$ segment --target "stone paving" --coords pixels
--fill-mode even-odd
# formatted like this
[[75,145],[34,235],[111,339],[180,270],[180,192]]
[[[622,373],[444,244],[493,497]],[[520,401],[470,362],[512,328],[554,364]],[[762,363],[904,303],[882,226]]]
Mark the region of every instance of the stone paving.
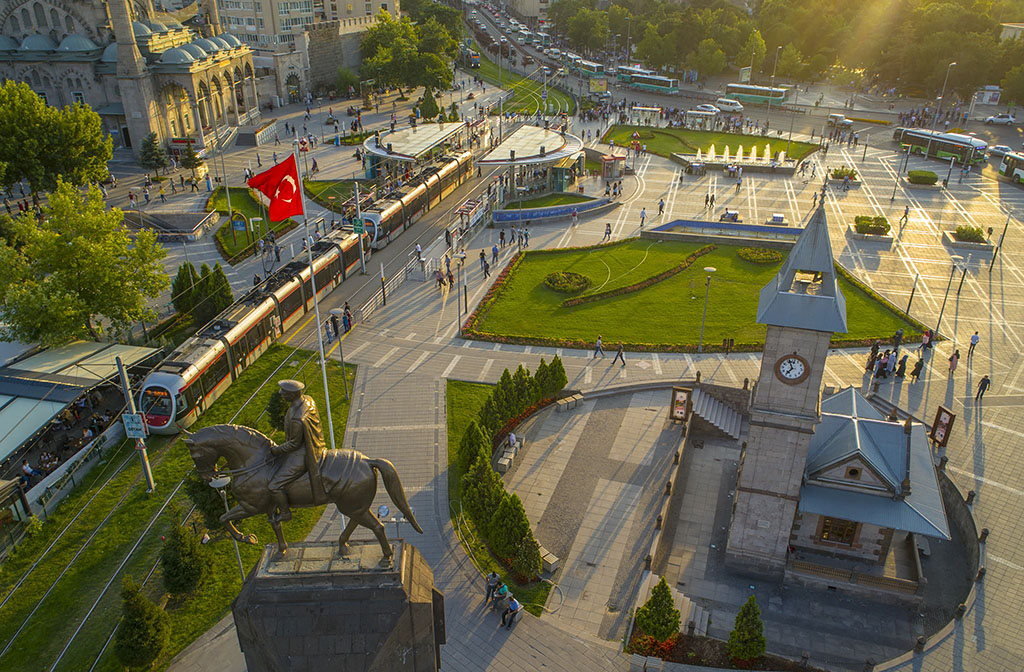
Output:
[[[924,355],[927,365],[919,383],[883,381],[879,393],[928,421],[940,402],[959,414],[947,451],[950,475],[962,491],[976,490],[974,510],[980,526],[993,530],[981,556],[988,571],[972,608],[951,634],[898,668],[902,670],[1019,670],[1024,644],[1017,615],[1024,588],[1024,552],[1019,543],[1024,515],[1023,467],[1016,458],[1024,391],[1021,345],[1024,233],[1013,219],[1003,251],[989,272],[990,254],[970,256],[965,274],[952,268],[951,256],[959,252],[943,244],[940,232],[965,222],[994,228],[997,242],[1007,215],[1000,209],[1024,206],[1024,190],[994,180],[991,167],[945,189],[898,186],[891,202],[897,158],[888,145],[863,151],[834,147],[818,166],[856,163],[865,183],[847,192],[830,190],[826,196],[835,253],[851,271],[897,305],[906,306],[913,292],[912,315],[934,326],[943,312],[942,331],[949,339]],[[697,369],[716,382],[738,386],[758,374],[759,354],[705,355],[627,353],[627,368],[592,363],[589,352],[464,341],[457,336],[458,308],[427,283],[405,283],[370,324],[360,324],[344,343],[347,357],[361,366],[345,445],[394,460],[406,483],[426,534],[408,539],[424,552],[448,601],[449,644],[444,647],[445,669],[624,670],[628,666],[616,643],[599,640],[613,630],[605,621],[561,624],[550,618],[525,617],[511,632],[496,632],[496,619],[479,610],[481,579],[460,548],[448,520],[445,476],[444,379],[496,381],[505,367],[535,366],[540,356],[562,355],[571,386],[588,392],[634,382],[692,378]],[[780,211],[796,218],[807,212],[818,184],[776,176],[750,177],[739,192],[715,175],[678,182],[678,167],[656,157],[637,158],[637,179],[616,211],[577,225],[532,225],[531,247],[559,247],[597,243],[610,221],[615,239],[637,234],[639,209],[666,197],[666,218],[705,216],[702,196],[715,191],[719,206],[739,207],[749,222]],[[850,630],[891,650],[907,633],[847,606],[850,624],[836,623],[813,644],[843,652],[845,667],[868,650],[850,650]],[[857,214],[884,214],[896,223],[909,204],[909,222],[897,230],[893,245],[847,239],[844,226]],[[822,603],[819,611],[804,611],[787,626],[768,626],[769,641],[785,652],[810,647],[803,627],[835,613],[832,604]],[[226,635],[195,646],[184,659],[202,664],[171,669],[237,669],[237,645]],[[826,385],[865,385],[863,349],[832,351],[826,366]],[[691,590],[703,591],[696,568],[715,569],[718,559],[714,549],[683,545],[673,561]],[[720,506],[697,508],[701,495],[696,489],[691,518],[677,523],[681,539],[692,529],[721,533]],[[710,488],[728,478],[727,452],[722,463],[697,463],[696,486]],[[982,338],[977,353],[950,377],[945,360],[956,347],[966,354],[966,340],[976,329]],[[325,301],[322,310],[365,296],[374,289],[371,281],[351,289],[344,287]],[[755,586],[767,613],[788,614],[789,597]],[[478,266],[467,265],[471,309],[486,291]],[[750,586],[719,587],[722,605],[739,605]],[[982,403],[975,406],[972,392],[983,372],[995,382]],[[728,629],[734,612],[723,606],[713,614],[712,634]],[[328,516],[312,537],[337,535],[337,521]],[[307,322],[290,335],[292,345],[310,342]],[[498,230],[484,230],[473,246],[490,248]],[[593,486],[577,498],[590,502],[604,474],[594,474]],[[911,167],[942,168],[937,162],[911,159]],[[437,220],[427,220],[421,235],[436,235]],[[530,505],[550,512],[557,489],[545,505],[540,499]],[[579,427],[574,453],[585,440],[586,425]],[[566,560],[585,555],[570,542]],[[533,482],[550,487],[554,472]],[[554,460],[559,450],[552,440],[547,451]],[[568,455],[560,479],[564,478],[573,458]],[[582,601],[584,612],[601,604]],[[503,265],[512,255],[507,248],[500,257]],[[539,522],[531,516],[543,536],[544,514]]]

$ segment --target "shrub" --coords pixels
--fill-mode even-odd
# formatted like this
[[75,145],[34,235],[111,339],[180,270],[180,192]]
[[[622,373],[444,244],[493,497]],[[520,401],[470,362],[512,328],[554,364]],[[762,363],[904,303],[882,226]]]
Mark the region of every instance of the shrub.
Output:
[[514,493],[510,494],[505,494],[496,510],[489,524],[489,535],[490,544],[496,555],[505,562],[509,562],[520,542],[527,537],[532,537],[532,532],[524,508],[518,495]]
[[528,582],[540,574],[542,567],[542,562],[539,550],[539,545],[531,532],[528,536],[524,537],[515,548],[510,560],[510,568],[513,574],[520,583]]
[[534,380],[538,393],[538,401],[552,396],[550,391],[551,383],[549,368],[542,357],[534,375]]
[[784,259],[782,252],[770,248],[758,247],[744,247],[737,250],[737,255],[742,259],[749,262],[757,264],[775,264],[780,262]]
[[859,215],[855,217],[855,229],[858,234],[885,235],[890,231],[891,227],[886,217],[882,216],[877,216]]
[[960,241],[967,242],[983,243],[986,242],[984,231],[979,227],[968,225],[959,225],[955,232],[955,238]]
[[464,473],[468,471],[478,457],[482,455],[490,461],[491,453],[489,440],[476,421],[471,421],[468,426],[461,440],[458,453],[459,467]]
[[854,181],[858,177],[856,169],[853,167],[840,166],[831,170],[831,177],[834,179],[843,179],[847,177]]
[[185,480],[184,487],[186,494],[202,515],[205,527],[212,532],[221,528],[220,516],[224,514],[224,504],[219,493],[212,487],[198,476],[195,472],[191,472]]
[[566,373],[560,357],[556,354],[553,358],[549,368],[550,385],[546,396],[555,396],[565,387],[568,381]]
[[560,293],[572,295],[578,294],[589,288],[592,284],[591,279],[584,275],[570,271],[560,271],[554,273],[548,274],[544,281],[544,283],[548,288]]
[[937,183],[938,179],[938,175],[932,171],[920,170],[912,170],[907,172],[907,181],[912,184],[929,185],[933,185]]
[[742,606],[734,622],[734,628],[731,632],[727,644],[727,650],[734,662],[740,663],[752,661],[764,655],[766,648],[766,640],[764,636],[760,610],[758,606],[754,595],[750,595],[747,602]]
[[463,476],[462,484],[463,488],[462,501],[467,513],[481,531],[487,530],[493,517],[505,495],[503,484],[500,477],[492,468],[489,455],[478,455],[469,470]]
[[648,601],[637,610],[635,617],[636,624],[639,629],[659,642],[663,642],[678,634],[679,630],[681,617],[680,610],[674,607],[671,592],[663,576],[652,590],[651,596]]
[[175,522],[168,534],[160,555],[164,585],[167,591],[173,594],[191,594],[202,582],[210,567],[210,559],[194,535],[185,530],[177,521],[181,516],[180,510],[172,511],[172,517]]
[[117,629],[114,644],[114,654],[123,666],[130,668],[148,668],[161,654],[169,642],[170,632],[167,614],[142,594],[139,585],[127,574],[122,581],[122,619]]

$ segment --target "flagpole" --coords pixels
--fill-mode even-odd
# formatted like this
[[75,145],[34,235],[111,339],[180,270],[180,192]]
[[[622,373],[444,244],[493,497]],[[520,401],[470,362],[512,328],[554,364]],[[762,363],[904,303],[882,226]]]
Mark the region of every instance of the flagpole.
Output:
[[[331,450],[335,450],[335,442],[327,374],[325,353],[323,341],[322,326],[317,295],[317,290],[314,269],[314,262],[308,224],[308,212],[304,194],[303,177],[297,156],[298,148],[298,143],[296,143],[293,152],[298,178],[298,189],[300,194],[304,223],[304,233],[308,255],[311,285],[313,297],[320,365],[323,379],[327,419]],[[347,375],[343,367],[342,376]]]

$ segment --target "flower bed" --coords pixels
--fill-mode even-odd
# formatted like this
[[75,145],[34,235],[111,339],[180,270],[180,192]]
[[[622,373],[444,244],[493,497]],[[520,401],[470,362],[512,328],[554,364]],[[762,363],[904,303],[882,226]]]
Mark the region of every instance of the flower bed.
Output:
[[885,235],[892,229],[886,217],[882,216],[875,216],[859,215],[854,218],[856,232],[860,234],[871,235]]
[[570,271],[559,271],[561,272],[552,273],[547,276],[544,281],[545,285],[552,290],[560,293],[574,295],[582,292],[589,288],[592,284],[591,279],[584,275]]
[[[666,661],[724,669],[737,669],[729,656],[726,642],[718,639],[680,634],[665,643],[654,642],[644,635],[637,633],[632,638],[626,651],[641,653],[641,655],[657,655]],[[741,667],[741,669],[760,670],[770,670],[778,672],[825,672],[822,668],[811,666],[803,666],[797,661],[768,653]]]
[[783,260],[784,256],[781,251],[769,248],[759,247],[744,247],[737,250],[737,255],[742,259],[750,263],[767,265],[779,263]]
[[644,289],[675,275],[689,267],[696,259],[709,253],[716,249],[716,245],[708,245],[690,254],[681,264],[656,275],[634,284],[603,292],[599,292],[585,296],[568,299],[562,303],[563,307],[569,307],[635,292]]

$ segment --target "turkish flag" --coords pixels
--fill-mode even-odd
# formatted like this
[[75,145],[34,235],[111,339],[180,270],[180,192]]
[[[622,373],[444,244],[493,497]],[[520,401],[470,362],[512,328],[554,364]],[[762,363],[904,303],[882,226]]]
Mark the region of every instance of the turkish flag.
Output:
[[249,186],[260,191],[270,199],[269,212],[269,220],[276,222],[282,221],[292,216],[303,214],[302,197],[300,191],[297,168],[294,155],[289,155],[287,159],[265,171],[252,177],[248,182]]

